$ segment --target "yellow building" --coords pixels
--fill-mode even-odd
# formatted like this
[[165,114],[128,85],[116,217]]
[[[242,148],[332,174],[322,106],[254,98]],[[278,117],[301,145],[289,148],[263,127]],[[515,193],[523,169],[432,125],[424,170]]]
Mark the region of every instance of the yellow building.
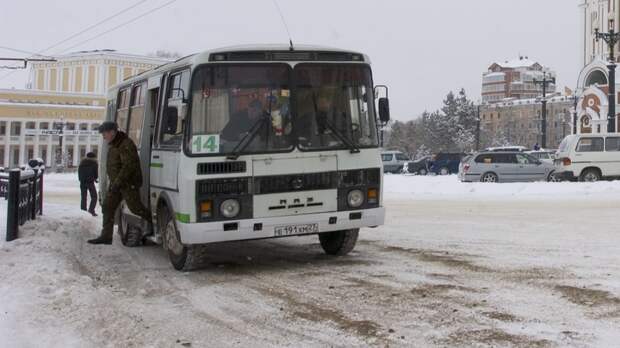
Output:
[[100,138],[96,129],[105,116],[105,93],[109,87],[120,82],[129,77],[168,62],[159,58],[124,54],[109,50],[96,51],[80,52],[58,57],[55,62],[34,62],[30,64],[29,80],[24,90],[8,89],[0,89],[0,167],[15,167],[23,164],[32,158],[42,158],[47,166],[55,166],[61,163],[69,167],[76,166],[87,151],[99,152]]

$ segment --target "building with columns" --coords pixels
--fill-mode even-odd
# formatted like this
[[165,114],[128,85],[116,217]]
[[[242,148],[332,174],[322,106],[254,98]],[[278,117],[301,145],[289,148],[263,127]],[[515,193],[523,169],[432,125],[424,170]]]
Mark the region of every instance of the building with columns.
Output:
[[16,167],[26,163],[33,158],[42,158],[48,167],[62,164],[67,167],[75,167],[88,151],[99,153],[100,145],[100,137],[96,129],[105,117],[105,93],[109,87],[120,82],[129,77],[168,62],[160,58],[123,54],[110,50],[96,50],[98,51],[79,52],[57,57],[55,62],[34,62],[30,64],[29,79],[26,84],[26,89],[0,89],[0,167]]

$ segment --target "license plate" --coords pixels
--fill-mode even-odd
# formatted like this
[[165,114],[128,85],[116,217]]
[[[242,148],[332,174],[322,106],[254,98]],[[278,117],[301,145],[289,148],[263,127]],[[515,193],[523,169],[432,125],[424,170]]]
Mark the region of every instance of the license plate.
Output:
[[274,230],[274,235],[277,237],[295,235],[302,234],[319,233],[319,228],[317,223],[313,224],[304,224],[294,225],[276,226]]

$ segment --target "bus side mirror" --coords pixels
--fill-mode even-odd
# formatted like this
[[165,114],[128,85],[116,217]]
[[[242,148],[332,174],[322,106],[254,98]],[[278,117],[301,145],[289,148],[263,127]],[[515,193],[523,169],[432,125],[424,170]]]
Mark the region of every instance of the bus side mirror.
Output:
[[384,97],[385,98],[379,98],[378,106],[379,108],[379,118],[382,123],[388,123],[390,119],[389,99]]
[[173,106],[167,106],[164,113],[163,123],[164,127],[164,134],[177,134],[178,114],[178,109]]

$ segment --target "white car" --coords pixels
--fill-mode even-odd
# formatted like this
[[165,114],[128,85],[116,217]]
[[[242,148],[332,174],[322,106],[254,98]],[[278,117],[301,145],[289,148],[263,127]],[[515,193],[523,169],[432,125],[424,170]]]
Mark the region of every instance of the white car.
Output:
[[598,181],[604,178],[609,178],[620,177],[620,134],[583,134],[579,135],[569,135],[562,141],[556,154],[556,158],[554,163],[556,168],[556,177],[561,180],[575,180],[591,182]]
[[389,173],[399,173],[403,172],[404,165],[410,160],[405,154],[399,151],[385,151],[381,153],[382,162],[384,168],[384,172]]

